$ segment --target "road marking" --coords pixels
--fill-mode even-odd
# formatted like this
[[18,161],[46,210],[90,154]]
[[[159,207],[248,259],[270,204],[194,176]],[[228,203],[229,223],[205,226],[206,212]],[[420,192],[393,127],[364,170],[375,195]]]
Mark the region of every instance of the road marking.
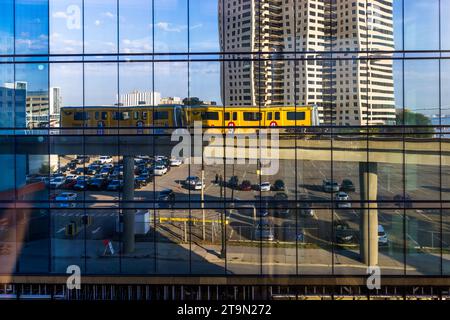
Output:
[[101,230],[101,227],[100,227],[96,228],[96,229],[92,231],[92,234],[96,234],[97,232]]
[[421,215],[430,221],[434,222],[433,221],[433,219],[432,219],[423,213],[423,210],[416,210],[416,214],[417,213]]
[[65,231],[65,229],[67,228],[63,227],[57,231],[57,233],[61,233],[61,232]]

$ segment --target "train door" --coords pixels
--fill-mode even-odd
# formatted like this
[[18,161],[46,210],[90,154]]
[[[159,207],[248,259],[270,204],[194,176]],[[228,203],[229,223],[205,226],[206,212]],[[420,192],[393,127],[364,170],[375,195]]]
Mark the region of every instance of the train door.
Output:
[[105,125],[104,121],[98,121],[97,124],[97,135],[104,135],[104,129]]

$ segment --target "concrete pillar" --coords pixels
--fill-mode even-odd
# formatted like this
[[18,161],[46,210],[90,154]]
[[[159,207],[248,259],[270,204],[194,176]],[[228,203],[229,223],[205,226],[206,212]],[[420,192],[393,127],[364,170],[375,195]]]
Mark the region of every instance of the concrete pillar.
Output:
[[377,163],[372,163],[360,162],[359,166],[360,176],[360,190],[361,204],[360,227],[360,253],[361,261],[368,266],[376,266],[378,263],[378,216],[377,203],[368,203],[365,201],[376,201],[377,199],[378,178],[377,169]]
[[[135,211],[133,203],[123,203],[123,253],[131,253],[135,251]],[[123,188],[123,201],[134,201],[134,156],[123,156],[123,162],[124,166],[123,177],[124,181]]]

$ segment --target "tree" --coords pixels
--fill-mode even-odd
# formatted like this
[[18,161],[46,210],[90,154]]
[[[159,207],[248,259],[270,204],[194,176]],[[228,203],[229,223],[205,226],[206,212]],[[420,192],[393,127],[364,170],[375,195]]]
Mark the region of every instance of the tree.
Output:
[[409,136],[422,138],[431,137],[435,133],[434,129],[432,125],[431,119],[423,114],[411,111],[411,110],[406,109],[402,112],[397,113],[397,124],[400,125],[418,126],[416,127],[405,128],[405,131]]
[[183,104],[186,105],[191,106],[195,105],[199,105],[203,104],[203,100],[202,102],[198,97],[193,97],[189,98],[184,98],[183,100]]

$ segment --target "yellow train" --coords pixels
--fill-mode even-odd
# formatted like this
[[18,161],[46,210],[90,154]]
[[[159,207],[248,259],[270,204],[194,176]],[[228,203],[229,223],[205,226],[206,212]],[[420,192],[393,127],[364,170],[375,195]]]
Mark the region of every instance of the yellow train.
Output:
[[319,120],[317,108],[312,106],[298,107],[291,106],[283,107],[267,107],[261,108],[257,107],[237,106],[230,107],[212,106],[196,106],[185,109],[186,119],[191,126],[194,121],[201,121],[204,128],[215,128],[219,127],[224,131],[238,131],[242,132],[255,130],[256,127],[307,127],[319,125]]
[[180,105],[163,105],[158,107],[147,106],[125,107],[116,107],[112,106],[100,107],[88,106],[90,107],[65,107],[61,108],[60,117],[60,124],[61,128],[83,128],[84,134],[93,131],[98,134],[112,134],[119,128],[127,128],[119,130],[122,133],[139,134],[164,132],[175,127],[185,127],[187,123],[185,114],[184,107]]
[[98,133],[112,133],[121,127],[121,133],[140,134],[148,133],[169,132],[172,128],[187,127],[193,127],[196,121],[201,122],[204,129],[215,128],[225,133],[238,131],[242,132],[253,131],[258,127],[307,127],[320,125],[317,108],[313,106],[296,107],[292,106],[282,107],[267,107],[235,106],[231,107],[215,106],[193,106],[171,105],[162,105],[160,106],[110,107],[61,107],[61,117],[60,122],[61,128],[83,128],[84,132],[94,131]]

